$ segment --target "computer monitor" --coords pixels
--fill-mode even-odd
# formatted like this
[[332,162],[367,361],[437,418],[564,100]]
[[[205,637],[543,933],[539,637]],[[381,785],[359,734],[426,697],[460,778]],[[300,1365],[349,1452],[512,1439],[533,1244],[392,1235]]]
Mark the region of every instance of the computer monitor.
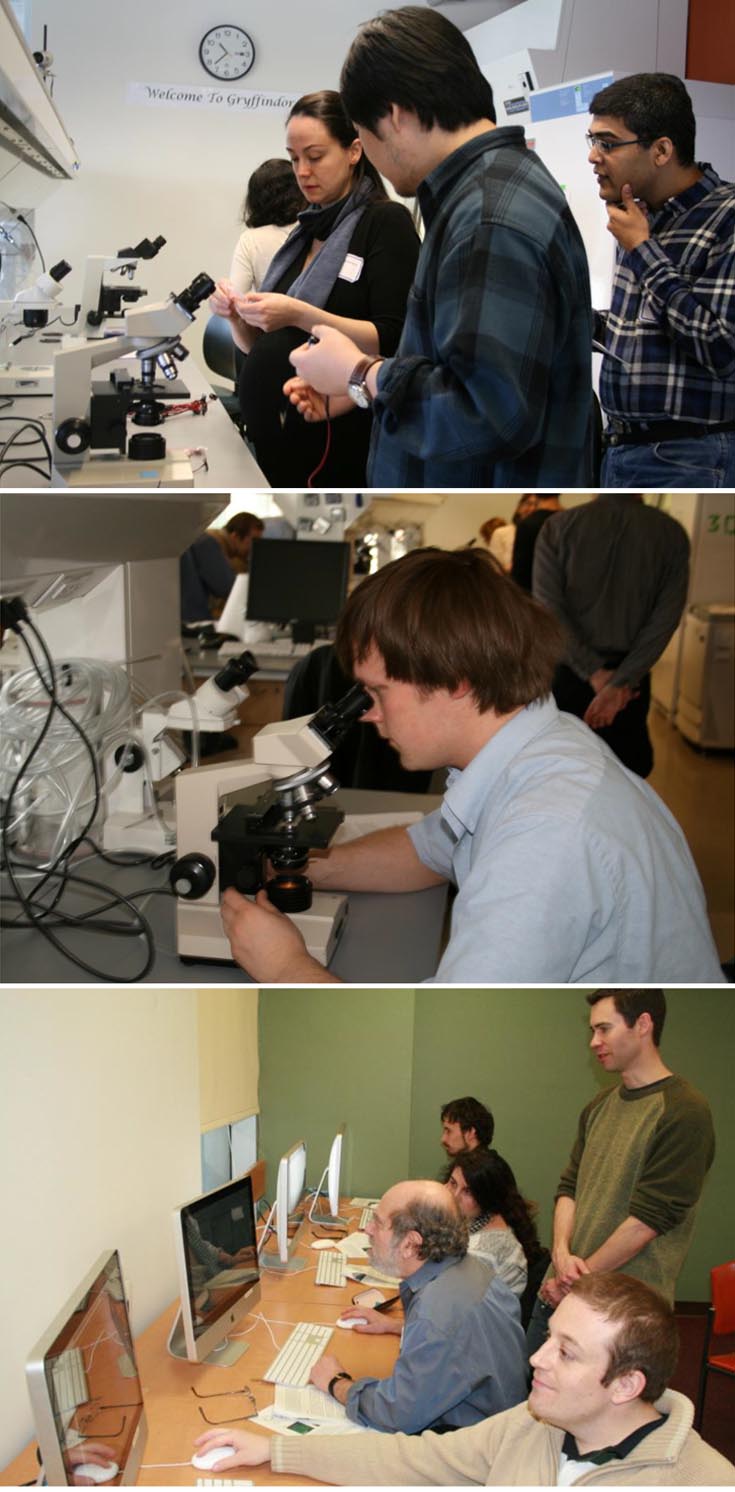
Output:
[[88,1485],[93,1482],[112,1481],[124,1485],[135,1484],[147,1437],[147,1427],[119,1255],[114,1251],[102,1254],[31,1351],[26,1365],[26,1376],[45,1479],[48,1485]]
[[316,624],[335,623],[346,598],[350,567],[350,544],[333,541],[307,541],[255,539],[251,547],[246,612],[247,619],[290,624],[294,641],[314,641]]
[[251,1175],[245,1174],[175,1209],[173,1215],[175,1250],[179,1275],[181,1309],[169,1337],[168,1346],[172,1355],[193,1361],[231,1367],[247,1349],[247,1343],[227,1339],[232,1327],[259,1302],[260,1293],[256,1232]]
[[[299,1226],[289,1240],[289,1222],[303,1222],[303,1218],[294,1219],[293,1214],[304,1192],[306,1171],[306,1143],[300,1140],[282,1156],[279,1162],[275,1201],[267,1218],[261,1243],[260,1262],[264,1268],[284,1272],[296,1272],[304,1268],[306,1262],[292,1254],[300,1231]],[[264,1253],[263,1248],[268,1238],[275,1230],[277,1245],[277,1253]]]
[[[341,1175],[341,1165],[343,1149],[344,1126],[341,1126],[333,1139],[327,1164],[324,1170],[313,1198],[309,1213],[309,1221],[317,1221],[325,1227],[346,1227],[347,1219],[338,1215]],[[317,1209],[326,1180],[329,1212],[320,1214]]]

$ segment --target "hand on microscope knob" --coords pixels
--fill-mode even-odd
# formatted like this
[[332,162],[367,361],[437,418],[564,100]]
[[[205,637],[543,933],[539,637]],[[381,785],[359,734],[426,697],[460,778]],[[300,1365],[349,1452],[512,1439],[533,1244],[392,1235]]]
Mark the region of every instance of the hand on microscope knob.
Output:
[[297,982],[301,979],[313,983],[315,970],[323,977],[324,968],[307,953],[303,938],[291,920],[272,905],[265,891],[259,892],[254,902],[229,887],[222,898],[221,917],[234,959],[255,981],[266,983]]

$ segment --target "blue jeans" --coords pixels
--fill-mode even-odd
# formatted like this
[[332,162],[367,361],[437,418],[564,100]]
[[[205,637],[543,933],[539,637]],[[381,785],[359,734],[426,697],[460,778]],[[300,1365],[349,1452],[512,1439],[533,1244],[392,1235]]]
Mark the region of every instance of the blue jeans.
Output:
[[700,490],[735,487],[735,432],[725,432],[694,439],[654,442],[647,444],[609,446],[604,453],[601,474],[601,486],[610,490],[645,489],[660,491],[682,488]]

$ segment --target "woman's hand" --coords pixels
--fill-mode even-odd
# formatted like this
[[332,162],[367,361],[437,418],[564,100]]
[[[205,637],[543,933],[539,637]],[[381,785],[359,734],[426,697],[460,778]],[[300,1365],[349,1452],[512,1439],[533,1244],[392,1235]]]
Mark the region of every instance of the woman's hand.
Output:
[[244,296],[237,296],[237,310],[246,323],[264,332],[271,332],[288,326],[307,331],[309,329],[299,317],[311,309],[305,303],[287,295],[264,292],[251,292]]
[[235,306],[236,292],[230,280],[223,279],[217,282],[214,293],[209,298],[209,308],[211,313],[228,318],[238,314]]

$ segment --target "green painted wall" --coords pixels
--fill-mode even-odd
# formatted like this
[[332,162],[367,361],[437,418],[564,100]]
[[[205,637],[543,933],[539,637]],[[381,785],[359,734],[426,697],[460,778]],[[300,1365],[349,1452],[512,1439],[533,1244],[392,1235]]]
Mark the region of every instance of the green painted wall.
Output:
[[[470,1092],[487,1103],[496,1117],[496,1146],[512,1164],[523,1192],[539,1204],[540,1233],[548,1241],[554,1189],[572,1143],[580,1108],[609,1078],[598,1068],[587,1049],[588,1009],[581,990],[469,990],[431,987],[418,990],[267,990],[261,994],[261,1152],[272,1167],[286,1147],[304,1135],[309,1145],[309,1180],[316,1182],[336,1126],[344,1120],[349,1126],[344,1191],[375,1194],[402,1176],[436,1175],[444,1159],[439,1143],[439,1109],[445,1100]],[[706,1186],[692,1248],[679,1281],[678,1299],[707,1299],[709,1266],[732,1256],[735,1237],[735,1098],[734,1094],[735,1000],[731,988],[667,991],[669,1011],[662,1047],[663,1058],[709,1097],[718,1139],[718,1155]]]

